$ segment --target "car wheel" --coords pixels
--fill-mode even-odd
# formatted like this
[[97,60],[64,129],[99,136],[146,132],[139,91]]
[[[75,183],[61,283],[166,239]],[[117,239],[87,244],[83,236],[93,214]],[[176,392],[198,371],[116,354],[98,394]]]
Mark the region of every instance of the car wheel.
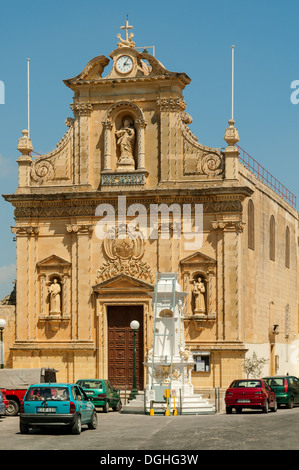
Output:
[[268,401],[266,401],[265,406],[262,407],[263,414],[264,413],[268,413],[269,409],[269,405]]
[[97,414],[95,410],[92,415],[90,423],[88,425],[89,429],[96,429],[97,427],[98,422],[97,418]]
[[276,412],[278,408],[277,402],[275,399],[274,405],[271,409],[272,412]]
[[106,413],[110,412],[109,411],[109,403],[107,400],[103,408],[103,411]]
[[77,435],[81,433],[82,424],[81,421],[81,416],[79,415],[78,414],[73,425],[72,426],[72,434],[77,434]]
[[24,424],[25,423],[20,422],[20,427],[19,425],[20,431],[20,433],[23,434],[27,434],[29,433],[29,429],[28,425]]
[[290,397],[289,401],[286,406],[287,406],[288,409],[292,409],[294,405],[294,398],[292,397]]
[[115,407],[113,407],[113,411],[115,411],[120,412],[122,408],[122,403],[120,399],[119,401]]
[[228,406],[226,408],[226,413],[228,414],[232,414],[232,407]]
[[14,400],[9,400],[8,407],[6,409],[6,415],[11,416],[16,416],[19,412],[19,408],[20,408],[18,403]]

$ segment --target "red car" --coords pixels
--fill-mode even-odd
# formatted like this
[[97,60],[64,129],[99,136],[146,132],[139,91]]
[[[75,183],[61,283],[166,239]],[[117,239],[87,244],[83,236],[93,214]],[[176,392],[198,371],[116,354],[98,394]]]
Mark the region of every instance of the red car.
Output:
[[7,411],[8,405],[9,407],[9,402],[6,397],[6,390],[1,389],[3,390],[1,390],[2,393],[4,404]]
[[275,394],[264,380],[260,379],[245,379],[241,380],[234,380],[226,391],[225,397],[226,413],[231,414],[234,407],[237,413],[241,413],[243,408],[260,409],[266,414],[269,410],[276,412],[277,410],[277,400]]

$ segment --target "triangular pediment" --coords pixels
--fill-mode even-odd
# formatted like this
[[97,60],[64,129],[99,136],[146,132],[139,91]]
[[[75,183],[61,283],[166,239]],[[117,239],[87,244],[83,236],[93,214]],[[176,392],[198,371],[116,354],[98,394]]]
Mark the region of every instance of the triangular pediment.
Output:
[[143,292],[141,293],[151,292],[154,290],[154,286],[147,282],[123,273],[114,277],[96,284],[93,288],[94,291],[100,293],[106,292],[117,293],[132,293]]
[[180,262],[182,265],[191,264],[197,264],[201,263],[202,264],[211,264],[215,265],[216,264],[216,260],[213,258],[209,256],[198,251],[180,261]]
[[72,264],[68,261],[56,255],[52,255],[37,263],[38,268],[39,267],[51,267],[64,266],[68,267]]

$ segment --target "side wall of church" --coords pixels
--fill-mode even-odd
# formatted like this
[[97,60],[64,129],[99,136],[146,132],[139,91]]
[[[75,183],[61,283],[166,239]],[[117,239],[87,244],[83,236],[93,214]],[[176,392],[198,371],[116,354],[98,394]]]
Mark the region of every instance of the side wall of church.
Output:
[[[242,242],[242,338],[248,350],[246,357],[251,357],[254,352],[259,359],[264,358],[267,362],[263,368],[263,374],[293,374],[297,376],[299,372],[298,360],[292,360],[298,328],[297,302],[298,280],[297,250],[298,230],[298,213],[287,204],[270,189],[256,179],[246,169],[242,168],[242,180],[254,189],[253,196],[244,203],[244,218],[245,226]],[[254,221],[250,220],[248,209],[251,199],[254,210]],[[289,254],[286,254],[288,241],[286,235],[288,229],[290,234],[289,247]],[[249,232],[253,227],[254,234],[253,246]],[[273,250],[270,254],[270,247],[273,242]],[[278,325],[274,333],[274,325]],[[289,263],[285,259],[289,256]]]

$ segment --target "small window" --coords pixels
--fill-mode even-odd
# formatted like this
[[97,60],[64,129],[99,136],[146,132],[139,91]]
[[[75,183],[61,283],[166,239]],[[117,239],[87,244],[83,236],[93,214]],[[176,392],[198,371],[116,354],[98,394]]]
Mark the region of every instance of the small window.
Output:
[[258,380],[244,380],[238,381],[239,380],[235,381],[231,384],[230,388],[261,388],[262,386],[261,382]]
[[67,387],[44,387],[34,386],[28,390],[26,397],[26,401],[33,401],[37,400],[42,401],[46,400],[65,401],[69,401],[69,393]]
[[255,217],[254,210],[254,204],[252,200],[249,200],[248,205],[248,248],[254,250],[255,248],[255,224],[254,215]]
[[285,266],[288,268],[290,268],[290,232],[289,227],[286,227],[285,238]]
[[77,400],[82,401],[82,395],[80,389],[77,387],[75,387],[75,392]]
[[209,372],[210,370],[210,354],[205,354],[201,355],[195,355],[195,369],[193,369],[197,372]]
[[269,248],[269,252],[270,260],[275,261],[275,219],[273,215],[272,215],[270,219],[270,225],[269,232],[270,239]]

